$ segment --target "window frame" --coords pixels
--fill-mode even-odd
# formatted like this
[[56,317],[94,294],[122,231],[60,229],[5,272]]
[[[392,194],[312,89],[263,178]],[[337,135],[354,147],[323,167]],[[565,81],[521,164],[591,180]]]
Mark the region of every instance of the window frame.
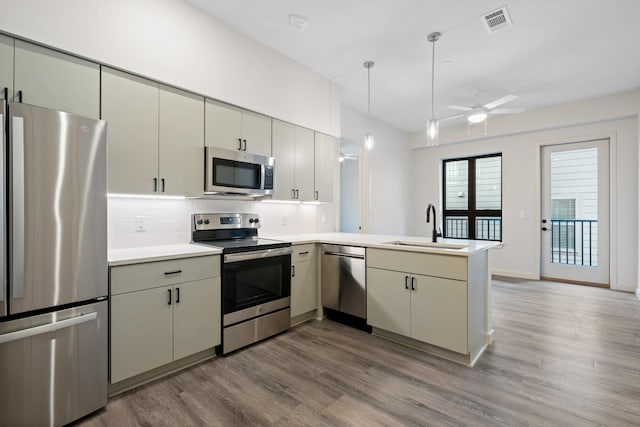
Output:
[[[487,241],[503,241],[503,218],[502,214],[503,206],[503,189],[502,152],[493,153],[473,156],[459,157],[442,160],[442,186],[443,218],[442,222],[443,230],[443,237],[454,239],[482,240]],[[476,160],[493,157],[500,157],[500,209],[476,209]],[[468,197],[466,210],[456,209],[447,209],[447,163],[458,161],[468,161],[467,191]],[[500,239],[482,239],[476,238],[476,219],[485,217],[500,217]],[[448,236],[447,223],[446,218],[455,216],[460,216],[467,217],[468,228],[467,231],[467,237],[452,237]]]

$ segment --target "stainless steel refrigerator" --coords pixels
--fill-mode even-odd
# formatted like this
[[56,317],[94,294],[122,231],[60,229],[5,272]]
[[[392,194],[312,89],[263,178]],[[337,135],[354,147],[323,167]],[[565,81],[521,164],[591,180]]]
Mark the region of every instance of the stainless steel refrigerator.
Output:
[[106,405],[108,373],[108,297],[106,175],[106,122],[19,103],[7,102],[6,90],[1,109],[2,146],[0,166],[0,198],[2,202],[0,234],[0,276],[3,282],[0,288],[0,426],[35,426],[64,425]]

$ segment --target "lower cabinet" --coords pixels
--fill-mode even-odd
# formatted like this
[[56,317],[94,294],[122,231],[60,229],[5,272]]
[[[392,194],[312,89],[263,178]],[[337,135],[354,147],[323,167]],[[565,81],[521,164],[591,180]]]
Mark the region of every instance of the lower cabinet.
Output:
[[[468,290],[467,281],[420,274],[399,270],[407,265],[393,262],[397,255],[371,249],[368,253],[367,284],[367,323],[374,327],[462,354],[469,354],[468,335]],[[414,261],[423,261],[416,264],[416,270],[420,270],[430,264],[444,264],[448,261],[437,255],[422,254]],[[465,259],[454,260],[466,263]]]
[[[111,337],[110,360],[111,383],[114,384],[183,358],[214,347],[220,344],[221,295],[220,266],[219,256],[202,257],[132,265],[111,268],[111,289],[117,289],[118,294],[111,295],[110,306]],[[146,285],[148,289],[139,289]]]
[[317,309],[317,293],[315,244],[305,244],[303,245],[296,245],[293,247],[291,281],[291,317],[294,318]]

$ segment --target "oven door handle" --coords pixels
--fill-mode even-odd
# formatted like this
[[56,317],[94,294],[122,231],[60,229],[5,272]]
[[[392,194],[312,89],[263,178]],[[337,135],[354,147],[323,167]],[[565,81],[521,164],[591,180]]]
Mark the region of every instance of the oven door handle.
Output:
[[278,248],[255,251],[236,253],[228,254],[224,255],[224,262],[227,263],[239,262],[243,261],[288,255],[292,254],[293,250],[292,247],[286,247],[282,248]]

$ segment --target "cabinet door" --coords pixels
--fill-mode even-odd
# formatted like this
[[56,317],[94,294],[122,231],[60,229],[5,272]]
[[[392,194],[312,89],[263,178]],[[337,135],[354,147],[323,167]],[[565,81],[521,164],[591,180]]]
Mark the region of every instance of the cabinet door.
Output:
[[294,269],[292,274],[291,285],[291,318],[311,311],[317,309],[317,299],[316,276],[315,262],[311,260],[296,263],[293,265]]
[[221,344],[221,283],[220,278],[210,278],[176,285],[174,289],[174,322],[173,326],[174,338],[174,361],[215,346]]
[[[0,92],[5,88],[9,89],[7,99],[12,99],[13,91],[13,86],[14,66],[13,62],[14,54],[14,39],[0,34]],[[0,93],[0,99],[4,99],[4,95]]]
[[294,127],[295,140],[295,187],[297,191],[298,199],[304,201],[314,200],[314,131],[297,126]]
[[265,156],[272,156],[271,146],[272,126],[272,121],[270,117],[244,110],[242,112],[242,137],[246,142],[245,151],[253,154],[257,154]]
[[115,383],[150,370],[168,363],[172,361],[173,351],[172,319],[173,303],[169,304],[169,297],[173,287],[162,287],[147,290],[111,296],[110,330],[111,342],[110,352],[111,370],[111,384]]
[[144,194],[155,194],[159,188],[158,175],[158,87],[156,83],[111,69],[103,68],[102,73],[102,119],[108,121],[108,192],[113,193]]
[[205,106],[205,145],[232,150],[238,150],[241,148],[240,139],[242,138],[241,123],[241,109],[213,100],[207,99]]
[[467,345],[467,283],[462,281],[417,275],[415,275],[415,289],[411,296],[411,336],[415,339],[463,354],[468,354]]
[[277,120],[273,120],[273,157],[275,158],[274,171],[274,190],[273,199],[288,200],[295,198],[293,191],[295,187],[294,177],[295,171],[295,145],[294,125]]
[[160,193],[168,195],[199,196],[204,192],[204,98],[196,95],[161,85],[159,93],[159,163]]
[[94,118],[99,118],[100,95],[100,70],[98,64],[18,40],[15,40],[15,82],[14,91],[22,91],[22,101],[26,103]]
[[411,315],[410,311],[411,303],[411,295],[410,290],[405,288],[409,278],[409,274],[400,272],[370,268],[367,268],[367,322],[369,325],[405,336],[410,336],[411,330]]
[[333,138],[327,135],[315,133],[315,164],[314,168],[315,174],[315,188],[314,199],[323,202],[333,202],[333,181],[334,173],[337,163],[337,159],[335,153],[335,143]]

